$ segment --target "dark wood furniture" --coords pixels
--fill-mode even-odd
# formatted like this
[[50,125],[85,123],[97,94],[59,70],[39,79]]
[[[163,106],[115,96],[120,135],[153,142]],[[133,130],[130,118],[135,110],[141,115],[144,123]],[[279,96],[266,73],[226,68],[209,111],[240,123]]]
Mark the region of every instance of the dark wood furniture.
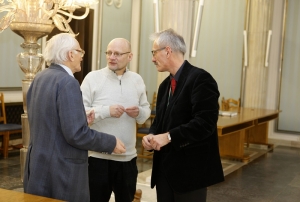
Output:
[[221,109],[224,111],[235,111],[239,112],[241,105],[240,107],[241,103],[240,98],[238,99],[237,100],[232,98],[226,99],[223,97],[221,103]]
[[250,155],[244,154],[244,147],[245,143],[255,144],[266,145],[272,150],[273,148],[273,144],[268,144],[269,121],[273,120],[277,118],[280,111],[277,110],[259,109],[241,108],[239,113],[235,116],[229,117],[219,116],[218,124],[218,128],[219,146],[221,157],[227,157],[240,160],[247,163],[250,159]]
[[0,149],[0,150],[2,153],[4,158],[8,158],[9,142],[10,136],[11,134],[15,134],[22,133],[22,125],[20,124],[11,123],[7,123],[6,114],[6,110],[5,106],[4,97],[3,93],[0,93],[0,132],[0,136],[2,136],[2,146]]
[[3,202],[14,202],[12,201],[19,202],[62,202],[62,200],[53,199],[39,196],[28,194],[16,191],[3,189],[0,188],[0,201]]

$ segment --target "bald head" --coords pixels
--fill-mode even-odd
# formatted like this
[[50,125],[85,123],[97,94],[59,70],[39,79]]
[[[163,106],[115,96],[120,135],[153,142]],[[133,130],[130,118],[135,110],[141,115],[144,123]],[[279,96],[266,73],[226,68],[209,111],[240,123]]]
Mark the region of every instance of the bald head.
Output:
[[131,45],[129,41],[123,38],[115,38],[108,44],[106,54],[107,64],[109,68],[117,74],[120,75],[124,73],[126,68],[128,64],[132,59],[133,54],[131,52]]
[[131,46],[130,42],[126,39],[122,38],[116,38],[112,40],[111,40],[109,44],[108,43],[108,47],[111,46],[117,46],[125,50],[127,51],[125,52],[131,52]]

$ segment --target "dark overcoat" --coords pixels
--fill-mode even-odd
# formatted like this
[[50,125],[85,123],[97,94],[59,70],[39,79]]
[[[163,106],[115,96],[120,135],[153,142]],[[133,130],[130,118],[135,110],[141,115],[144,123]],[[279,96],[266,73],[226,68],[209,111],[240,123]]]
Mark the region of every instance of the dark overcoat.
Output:
[[150,133],[155,134],[170,132],[171,142],[165,146],[159,151],[154,151],[151,185],[152,189],[156,184],[156,177],[160,168],[170,185],[175,192],[182,193],[191,191],[210,186],[224,180],[218,145],[217,124],[219,108],[218,100],[219,96],[218,86],[214,79],[207,71],[193,66],[186,60],[180,74],[174,94],[171,98],[169,98],[170,78],[168,77],[163,81],[159,87],[157,98],[156,116],[150,129]]
[[37,74],[30,87],[27,94],[27,103],[28,117],[30,129],[30,142],[26,160],[24,178],[24,191],[27,193],[74,202],[89,202],[88,172],[88,150],[94,150],[99,152],[112,153],[116,144],[116,137],[89,129],[83,104],[79,83],[75,78],[70,75],[61,66],[52,64],[50,67]]

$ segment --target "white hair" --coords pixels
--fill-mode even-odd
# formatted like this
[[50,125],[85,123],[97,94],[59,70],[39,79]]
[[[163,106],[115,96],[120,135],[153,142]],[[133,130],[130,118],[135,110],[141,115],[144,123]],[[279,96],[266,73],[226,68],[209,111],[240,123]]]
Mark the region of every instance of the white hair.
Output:
[[61,33],[54,36],[49,40],[48,40],[45,48],[43,52],[43,56],[48,66],[52,63],[61,64],[66,61],[68,60],[67,55],[70,50],[74,49],[78,45],[78,41],[75,39],[75,35],[73,34],[65,33]]
[[163,47],[169,46],[174,51],[180,52],[184,55],[186,52],[186,45],[182,36],[176,33],[173,29],[169,28],[160,32],[154,33],[150,35],[150,40],[155,41],[158,46],[162,48]]

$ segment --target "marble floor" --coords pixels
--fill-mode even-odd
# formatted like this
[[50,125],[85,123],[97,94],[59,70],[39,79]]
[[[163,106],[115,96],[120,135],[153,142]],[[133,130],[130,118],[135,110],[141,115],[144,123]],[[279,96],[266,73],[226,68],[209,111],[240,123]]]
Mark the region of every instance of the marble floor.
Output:
[[[243,163],[226,159],[222,159],[223,168],[225,177],[225,181],[208,188],[208,193],[207,202],[230,202],[234,201],[243,202],[300,202],[300,148],[296,148],[281,146],[276,146],[272,152],[262,148],[251,148],[245,150],[255,159],[248,163]],[[18,151],[11,151],[7,159],[0,158],[0,188],[15,190],[22,190],[22,183],[20,177],[20,157]],[[137,163],[139,174],[137,188],[143,189],[142,202],[155,202],[155,190],[149,188],[149,183],[152,163],[152,159],[142,159],[138,158]],[[111,201],[114,201],[112,196]]]

